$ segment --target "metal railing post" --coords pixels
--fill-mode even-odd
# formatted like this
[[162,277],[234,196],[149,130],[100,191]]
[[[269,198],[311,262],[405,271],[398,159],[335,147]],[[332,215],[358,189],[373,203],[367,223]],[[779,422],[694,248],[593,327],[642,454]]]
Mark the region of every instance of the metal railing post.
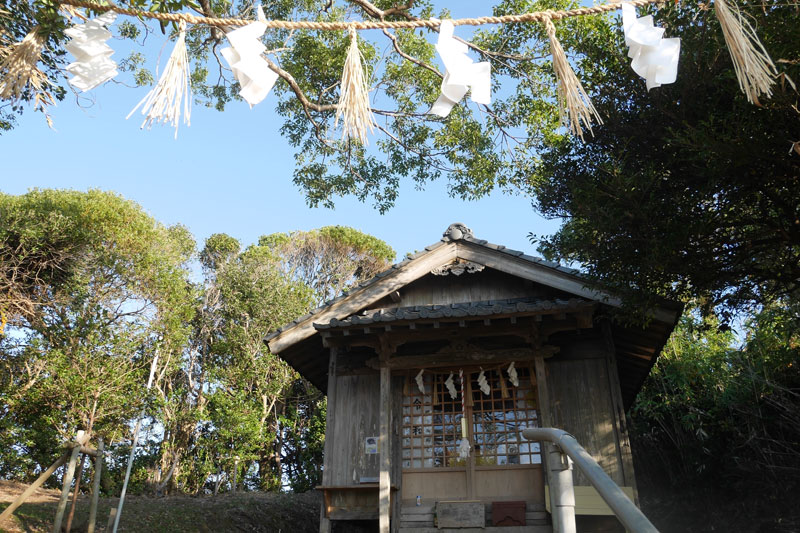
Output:
[[[529,440],[549,442],[553,443],[574,462],[609,506],[626,529],[634,533],[658,533],[657,529],[607,474],[602,468],[578,442],[573,436],[562,430],[554,428],[530,428],[522,431],[523,437]],[[572,523],[574,529],[574,494],[571,471],[569,468],[554,471],[553,462],[548,456],[548,465],[551,470],[551,491],[556,490],[552,479],[557,478],[556,484],[560,494],[555,499],[562,502],[561,509],[552,509],[555,523],[556,512],[562,521],[566,512],[562,509],[570,507],[563,505],[565,487],[569,490],[572,506]],[[561,522],[557,525],[564,531],[565,524]]]
[[570,459],[555,445],[549,446],[550,488],[551,493],[554,497],[550,499],[554,529],[558,533],[576,533],[575,502],[572,473],[572,465]]

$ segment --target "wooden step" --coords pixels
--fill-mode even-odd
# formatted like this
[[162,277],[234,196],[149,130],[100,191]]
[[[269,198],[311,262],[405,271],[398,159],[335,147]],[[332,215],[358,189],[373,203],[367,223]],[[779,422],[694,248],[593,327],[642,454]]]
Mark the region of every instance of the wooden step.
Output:
[[442,529],[431,527],[407,527],[401,525],[398,533],[553,533],[553,528],[549,526],[517,526],[497,527],[491,526],[485,527],[451,528]]
[[[400,528],[432,528],[434,523],[435,510],[432,505],[423,505],[421,506],[407,506],[401,507],[400,518]],[[528,505],[525,515],[527,526],[550,526],[550,522],[549,513],[543,510],[543,506]],[[491,526],[491,510],[487,503],[487,526]],[[514,530],[507,527],[502,527],[503,531],[509,532]]]
[[401,513],[408,514],[432,514],[434,511],[434,505],[422,505],[420,506],[401,506]]

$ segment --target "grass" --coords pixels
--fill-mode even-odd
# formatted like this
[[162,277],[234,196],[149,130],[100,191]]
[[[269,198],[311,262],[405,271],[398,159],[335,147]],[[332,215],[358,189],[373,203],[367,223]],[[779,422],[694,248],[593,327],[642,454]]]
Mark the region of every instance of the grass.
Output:
[[[159,498],[142,496],[126,498],[119,529],[120,532],[162,533],[197,533],[237,531],[246,532],[294,532],[298,533],[317,532],[319,528],[320,497],[317,493],[294,494],[252,493],[238,493],[204,497],[172,496]],[[12,523],[0,525],[0,531],[11,533],[23,532],[42,533],[51,531],[57,503],[53,501],[36,501],[23,505],[15,511]],[[118,498],[101,498],[98,508],[96,531],[104,533],[111,509],[117,506]],[[72,528],[75,533],[87,531],[89,499],[83,496],[78,502]],[[0,511],[10,504],[6,501],[0,504]]]

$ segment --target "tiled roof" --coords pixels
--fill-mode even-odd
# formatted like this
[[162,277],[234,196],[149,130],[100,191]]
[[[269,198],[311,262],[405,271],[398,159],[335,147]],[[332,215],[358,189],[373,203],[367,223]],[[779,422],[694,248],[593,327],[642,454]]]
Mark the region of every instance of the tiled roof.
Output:
[[[359,284],[351,290],[370,286],[389,274],[393,269],[397,269],[454,240],[461,240],[493,250],[499,251],[515,257],[575,276],[582,276],[579,271],[534,256],[528,255],[521,251],[510,249],[504,246],[491,243],[485,240],[474,238],[470,232],[465,234],[458,239],[452,239],[448,236],[450,227],[441,240],[426,247],[421,251],[414,254],[408,254],[405,259],[395,264],[390,268]],[[328,301],[306,314],[285,325],[269,335],[263,340],[268,341],[285,331],[319,313],[333,304],[347,297],[350,292],[346,292],[333,299]]]
[[315,329],[322,330],[341,327],[365,325],[386,322],[449,318],[478,317],[485,317],[494,315],[545,312],[549,311],[560,312],[577,309],[591,303],[586,300],[578,298],[552,300],[532,298],[519,298],[517,299],[484,301],[443,305],[415,306],[370,310],[361,314],[353,315],[341,320],[333,318],[328,324],[314,323]]

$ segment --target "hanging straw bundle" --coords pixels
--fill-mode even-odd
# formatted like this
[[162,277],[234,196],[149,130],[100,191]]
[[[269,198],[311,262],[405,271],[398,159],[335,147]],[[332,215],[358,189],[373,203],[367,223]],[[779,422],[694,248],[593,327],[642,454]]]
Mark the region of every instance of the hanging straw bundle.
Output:
[[777,73],[775,66],[749,21],[744,17],[733,0],[729,3],[725,0],[714,0],[715,11],[723,32],[724,37],[730,53],[740,88],[746,95],[749,102],[758,104],[758,96],[763,94],[769,97],[772,93],[771,87],[775,80]]
[[550,41],[551,54],[553,58],[553,65],[557,80],[557,96],[561,121],[564,125],[569,127],[570,131],[583,140],[583,128],[581,123],[592,133],[591,125],[593,118],[600,124],[603,122],[574,72],[556,35],[555,26],[549,16],[544,18],[546,30]]
[[372,133],[375,126],[369,101],[368,88],[363,70],[362,57],[358,47],[355,29],[350,28],[351,43],[344,65],[341,83],[340,96],[335,119],[334,128],[342,118],[343,132],[342,138],[356,139],[363,144],[367,144],[367,128]]
[[[52,102],[52,98],[43,88],[47,81],[47,76],[36,66],[41,58],[45,37],[38,32],[38,27],[34,27],[25,37],[22,41],[0,47],[0,100],[10,100],[15,102],[23,96],[25,88],[29,85],[36,94],[37,105],[46,105]],[[4,36],[0,36],[0,39],[5,40]]]
[[181,112],[181,104],[183,100],[183,112],[185,125],[190,126],[191,98],[189,63],[185,42],[186,22],[182,21],[179,28],[180,33],[163,73],[155,87],[139,102],[126,118],[130,118],[137,109],[142,105],[142,114],[146,116],[141,126],[149,129],[153,123],[169,123],[175,127],[175,138],[177,138]]

